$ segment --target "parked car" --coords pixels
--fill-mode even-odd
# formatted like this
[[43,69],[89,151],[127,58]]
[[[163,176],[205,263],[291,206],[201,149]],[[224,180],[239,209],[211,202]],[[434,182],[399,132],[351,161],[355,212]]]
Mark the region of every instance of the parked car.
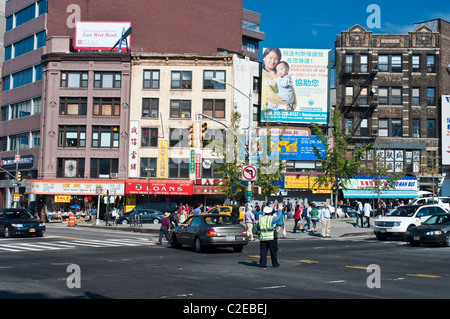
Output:
[[45,223],[44,223],[37,219],[30,213],[23,209],[15,208],[4,208],[0,210],[0,231],[5,238],[22,235],[31,235],[40,237],[44,235],[46,228]]
[[450,197],[439,197],[435,196],[434,198],[432,197],[417,198],[412,200],[408,205],[429,205],[433,204],[438,205],[445,208],[450,209]]
[[445,213],[443,214],[437,214],[430,217],[424,222],[419,226],[410,229],[406,231],[405,237],[405,241],[409,242],[413,246],[418,246],[422,243],[429,244],[436,244],[445,245],[446,247],[450,247],[450,213]]
[[[338,218],[342,218],[346,217],[346,216],[342,209],[338,207],[337,212],[337,216]],[[334,215],[335,210],[334,206],[328,205],[328,207],[330,210],[331,214],[331,218],[334,218],[335,213]],[[319,212],[323,209],[324,206],[316,206]]]
[[177,210],[178,206],[176,203],[172,202],[149,202],[147,203],[143,203],[139,204],[130,211],[131,212],[138,210],[147,209],[156,210],[162,212],[169,212],[173,213]]
[[354,217],[356,213],[356,209],[353,207],[346,205],[339,205],[338,208],[342,209],[342,210],[346,216],[347,217]]
[[152,223],[157,224],[161,223],[161,221],[163,217],[163,213],[159,211],[151,209],[138,209],[140,210],[135,210],[129,213],[119,217],[116,219],[116,223],[119,224],[130,224],[133,220],[134,222],[135,217],[139,217],[142,224],[143,223]]
[[182,224],[174,228],[170,240],[171,247],[179,248],[183,245],[193,246],[196,252],[201,252],[208,247],[232,247],[235,252],[242,252],[244,245],[248,244],[249,239],[245,228],[235,217],[225,214],[202,214],[191,216]]
[[419,225],[431,216],[443,213],[448,213],[445,209],[438,205],[406,205],[404,206],[400,206],[389,212],[385,216],[375,219],[374,232],[378,240],[384,240],[388,237],[396,237],[404,239],[405,233],[411,228]]

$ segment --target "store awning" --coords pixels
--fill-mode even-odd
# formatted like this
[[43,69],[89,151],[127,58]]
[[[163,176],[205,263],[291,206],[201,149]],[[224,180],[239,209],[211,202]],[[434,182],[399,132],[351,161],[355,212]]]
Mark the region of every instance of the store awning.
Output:
[[[380,192],[380,198],[418,198],[418,194],[416,191],[406,190],[385,190]],[[343,190],[344,199],[345,198],[378,198],[378,194],[377,193],[370,190]]]

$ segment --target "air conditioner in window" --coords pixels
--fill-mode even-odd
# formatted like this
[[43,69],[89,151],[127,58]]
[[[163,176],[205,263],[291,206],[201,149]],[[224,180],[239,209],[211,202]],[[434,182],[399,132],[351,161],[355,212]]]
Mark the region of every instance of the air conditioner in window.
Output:
[[419,138],[419,134],[418,133],[414,133],[412,134],[414,138]]
[[110,178],[118,178],[118,173],[110,173]]

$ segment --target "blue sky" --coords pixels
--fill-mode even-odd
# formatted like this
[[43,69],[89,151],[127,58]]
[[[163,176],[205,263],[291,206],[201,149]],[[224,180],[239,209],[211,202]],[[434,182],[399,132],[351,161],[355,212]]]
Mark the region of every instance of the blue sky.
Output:
[[[337,34],[344,30],[347,30],[356,24],[360,25],[374,33],[406,33],[412,30],[414,23],[439,18],[450,22],[450,5],[448,0],[441,1],[431,0],[425,1],[411,0],[407,1],[389,0],[346,0],[342,1],[334,0],[312,0],[308,1],[302,0],[269,1],[263,0],[243,0],[243,7],[248,10],[254,11],[261,14],[261,29],[265,34],[265,39],[260,47],[291,48],[333,49]],[[377,4],[380,9],[380,16],[381,28],[368,28],[367,20],[372,13],[367,11],[369,4]]]

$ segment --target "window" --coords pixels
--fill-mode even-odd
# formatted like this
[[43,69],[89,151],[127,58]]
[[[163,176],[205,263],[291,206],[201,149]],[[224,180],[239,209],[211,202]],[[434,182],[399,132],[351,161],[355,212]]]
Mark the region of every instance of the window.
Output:
[[140,177],[146,178],[155,177],[156,177],[157,165],[157,158],[141,158],[140,165]]
[[22,102],[16,103],[11,105],[11,119],[21,118],[23,117],[30,116],[32,111],[32,100],[28,100]]
[[420,136],[420,119],[412,119],[412,137],[415,138],[419,138]]
[[435,94],[435,88],[427,88],[427,105],[431,106],[436,105]]
[[36,12],[35,5],[33,2],[33,4],[19,11],[15,14],[16,19],[15,20],[15,27],[17,27],[35,18],[36,16]]
[[60,98],[60,115],[87,115],[87,98],[82,97],[78,98],[77,98],[63,97],[65,98]]
[[345,126],[344,131],[345,129],[345,134],[352,134],[353,130],[353,118],[345,118]]
[[190,118],[191,116],[191,101],[189,100],[171,100],[170,103],[170,117],[173,118]]
[[34,50],[34,35],[31,36],[26,38],[15,43],[14,46],[14,57],[17,57],[32,51]]
[[350,73],[354,71],[353,62],[353,55],[346,55],[345,58],[345,71],[346,73]]
[[427,73],[434,73],[436,72],[435,67],[435,56],[433,55],[428,55],[427,58]]
[[402,105],[402,88],[400,87],[380,87],[379,89],[379,93],[378,102],[380,105]]
[[13,74],[12,77],[13,83],[12,81],[13,87],[14,88],[15,88],[29,84],[33,82],[33,67],[21,71]]
[[159,99],[157,98],[143,98],[142,107],[142,117],[148,117],[157,118],[159,114]]
[[419,88],[415,87],[417,88],[412,88],[412,106],[420,106],[420,88]]
[[86,126],[59,126],[59,140],[58,145],[59,147],[70,148],[70,147],[77,148],[86,148]]
[[92,148],[119,148],[119,131],[120,133],[119,127],[113,126],[92,126]]
[[259,94],[260,88],[260,78],[258,77],[253,77],[253,93],[258,94]]
[[207,99],[203,100],[203,112],[204,114],[214,118],[225,118],[225,100],[223,99]]
[[94,88],[120,88],[121,86],[121,73],[119,72],[95,72],[94,75]]
[[188,90],[192,89],[192,72],[190,71],[172,71],[171,86],[172,89],[184,89]]
[[361,90],[360,95],[360,100],[359,104],[362,105],[368,105],[368,89],[367,87],[363,87]]
[[222,176],[218,172],[218,167],[216,167],[224,162],[220,159],[205,159],[203,160],[202,171],[202,175],[201,173],[202,178],[221,178]]
[[189,159],[173,158],[169,158],[169,178],[189,178]]
[[369,136],[369,132],[368,121],[367,119],[363,119],[361,120],[360,129],[360,136]]
[[141,146],[144,147],[157,147],[158,137],[158,129],[156,128],[142,128],[141,141]]
[[92,178],[110,178],[112,172],[113,173],[118,173],[118,159],[99,158],[101,159],[91,159],[91,163],[90,176]]
[[17,149],[17,145],[19,148],[19,150],[28,149],[29,147],[30,134],[27,132],[28,133],[23,133],[10,136],[10,151],[18,150]]
[[94,98],[93,103],[93,115],[96,116],[120,116],[120,98]]
[[379,136],[382,137],[401,137],[402,135],[402,120],[400,119],[379,119]]
[[368,71],[368,55],[360,55],[360,72],[365,73],[369,72]]
[[209,129],[207,130],[208,134],[204,134],[206,135],[202,138],[203,143],[203,147],[205,147],[209,144],[214,142],[216,140],[225,143],[226,133],[225,130],[219,129]]
[[143,75],[143,88],[146,89],[159,89],[160,83],[160,71],[158,70],[144,70]]
[[58,158],[57,161],[57,177],[74,178],[84,178],[85,168],[85,159],[78,158],[67,158],[69,159]]
[[388,72],[389,70],[389,56],[387,55],[379,55],[378,60],[378,70],[381,72]]
[[[203,89],[212,89],[221,90],[225,89],[226,76],[226,72],[225,71],[213,70],[205,70],[204,73],[203,85]],[[222,83],[215,82],[212,80],[213,78],[218,80],[222,82]]]
[[189,133],[188,129],[170,129],[170,147],[188,147],[189,141]]
[[413,55],[412,58],[412,72],[420,72],[420,55]]
[[31,147],[34,148],[36,148],[40,146],[40,131],[36,131],[32,132],[32,143]]
[[400,55],[394,55],[392,56],[391,57],[391,71],[394,72],[402,72],[402,56]]
[[393,56],[387,55],[379,55],[378,60],[378,70],[381,72],[402,72],[402,56],[400,55],[391,55]]
[[435,138],[436,136],[436,120],[434,119],[428,119],[427,122],[427,137],[430,138]]
[[66,88],[87,88],[88,86],[88,72],[78,72],[66,71],[62,71],[61,74],[61,87]]

